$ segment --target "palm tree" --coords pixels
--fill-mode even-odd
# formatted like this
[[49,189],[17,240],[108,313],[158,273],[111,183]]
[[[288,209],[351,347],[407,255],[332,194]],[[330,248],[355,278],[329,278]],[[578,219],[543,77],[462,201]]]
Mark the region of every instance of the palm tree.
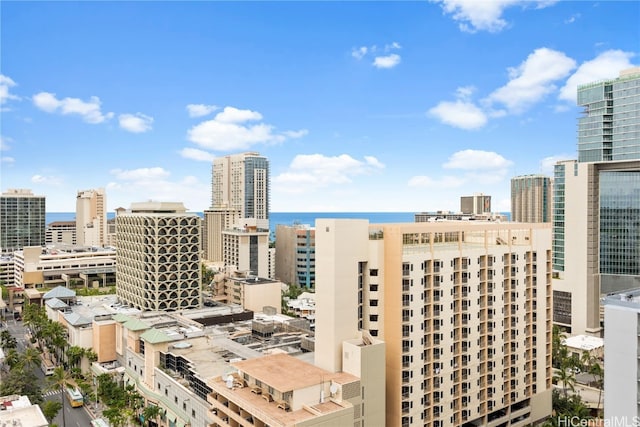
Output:
[[595,376],[598,380],[598,387],[599,391],[598,398],[598,403],[596,408],[596,412],[598,415],[600,411],[599,409],[601,402],[602,393],[604,384],[603,382],[604,378],[604,371],[602,367],[598,361],[594,360],[589,369],[589,373]]
[[65,371],[63,367],[59,366],[54,369],[52,376],[49,377],[49,381],[52,387],[60,391],[61,401],[62,405],[63,425],[66,426],[65,413],[65,400],[66,389],[69,383],[70,377],[67,371]]
[[144,408],[142,413],[143,415],[144,420],[147,421],[147,425],[151,425],[152,420],[154,424],[158,424],[156,422],[157,418],[163,414],[163,411],[159,406],[155,405],[149,405]]
[[41,360],[40,351],[32,347],[27,347],[22,354],[22,362],[27,369],[34,367],[39,365]]
[[555,372],[553,377],[558,383],[562,383],[565,400],[567,397],[567,389],[568,387],[571,391],[575,391],[575,375],[571,367],[568,363],[565,363],[560,366]]
[[85,354],[84,348],[75,345],[68,348],[66,352],[66,355],[70,368],[78,367],[79,364],[82,358]]

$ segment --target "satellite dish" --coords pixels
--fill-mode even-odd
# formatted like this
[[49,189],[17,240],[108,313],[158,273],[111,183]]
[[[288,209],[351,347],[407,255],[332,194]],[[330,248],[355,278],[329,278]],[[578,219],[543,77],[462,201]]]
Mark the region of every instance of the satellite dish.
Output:
[[334,394],[338,391],[338,387],[339,388],[337,384],[331,384],[330,389],[331,394]]

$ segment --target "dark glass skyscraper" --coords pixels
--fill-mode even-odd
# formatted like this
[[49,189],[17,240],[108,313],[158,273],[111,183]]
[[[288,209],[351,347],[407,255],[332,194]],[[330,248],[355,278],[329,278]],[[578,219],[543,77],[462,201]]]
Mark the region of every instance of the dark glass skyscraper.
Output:
[[26,246],[45,246],[45,211],[45,196],[35,196],[30,190],[24,189],[10,189],[0,196],[0,246],[2,253],[6,253],[21,249]]

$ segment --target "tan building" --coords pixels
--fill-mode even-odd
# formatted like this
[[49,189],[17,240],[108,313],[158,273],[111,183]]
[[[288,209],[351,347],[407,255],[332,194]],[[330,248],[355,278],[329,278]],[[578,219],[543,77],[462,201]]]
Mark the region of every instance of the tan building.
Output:
[[478,215],[491,212],[491,196],[481,193],[477,193],[471,196],[462,196],[460,199],[460,211],[464,214],[474,214]]
[[106,245],[107,239],[106,195],[103,188],[78,191],[76,201],[76,240],[78,245],[85,246],[95,246],[102,247]]
[[51,288],[62,285],[69,287],[75,284],[93,288],[115,285],[115,274],[116,252],[112,249],[104,248],[89,250],[75,246],[60,245],[44,249],[40,246],[28,247],[14,253],[14,282],[15,286],[26,288],[33,287],[40,287]]
[[76,221],[56,221],[47,225],[46,230],[46,244],[59,244],[76,245]]
[[537,223],[542,222],[551,222],[552,206],[552,187],[551,178],[541,175],[525,175],[515,177],[511,179],[511,220],[515,222]]
[[262,312],[265,307],[271,307],[275,308],[277,313],[281,313],[282,282],[256,276],[244,275],[235,275],[230,277],[226,277],[222,280],[216,283],[214,289],[214,296],[215,300],[229,304],[237,304],[248,310],[256,312]]
[[223,262],[223,244],[222,231],[232,228],[235,223],[240,219],[240,209],[218,208],[212,208],[204,211],[203,232],[203,259],[214,262]]
[[117,276],[116,293],[120,299],[133,307],[143,310],[166,310],[170,311],[191,308],[198,308],[202,307],[200,257],[200,217],[193,213],[187,213],[182,203],[156,202],[133,203],[130,212],[117,215]]
[[306,288],[314,288],[315,284],[315,228],[301,224],[290,226],[278,224],[276,228],[275,277],[287,284],[294,284]]
[[225,266],[230,267],[238,271],[243,272],[262,277],[269,277],[269,231],[261,229],[256,226],[254,221],[245,219],[242,224],[238,224],[233,228],[222,231],[223,249],[223,261]]
[[358,377],[347,373],[332,373],[300,360],[286,354],[275,354],[258,358],[236,362],[231,364],[237,371],[230,375],[224,375],[208,382],[212,390],[208,401],[212,404],[213,426],[255,426],[259,427],[274,426],[361,426],[361,413],[360,382]]
[[[551,224],[451,222],[392,224],[370,224],[365,220],[339,220],[319,219],[316,223],[316,365],[331,372],[340,372],[344,367],[343,344],[363,329],[386,344],[386,426],[421,426],[500,425],[523,426],[543,420],[551,414]],[[367,390],[377,390],[366,386],[364,400],[368,402]],[[362,375],[363,386],[368,376]]]

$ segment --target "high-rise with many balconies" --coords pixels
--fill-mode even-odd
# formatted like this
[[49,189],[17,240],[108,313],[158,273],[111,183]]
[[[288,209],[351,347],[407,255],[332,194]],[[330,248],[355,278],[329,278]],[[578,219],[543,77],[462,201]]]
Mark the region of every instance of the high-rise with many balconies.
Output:
[[118,247],[116,261],[116,269],[117,277],[116,292],[119,298],[133,307],[148,311],[170,311],[202,307],[200,257],[200,217],[194,213],[187,213],[182,203],[156,202],[132,203],[130,211],[117,216],[116,231]]
[[[378,424],[389,426],[414,426],[533,425],[551,415],[551,224],[452,221],[394,224],[369,224],[367,220],[317,219],[316,224],[316,308],[315,365],[331,372],[339,372],[345,362],[342,352],[344,342],[365,331],[383,341],[386,347],[386,420]],[[377,391],[363,379],[364,399]]]

